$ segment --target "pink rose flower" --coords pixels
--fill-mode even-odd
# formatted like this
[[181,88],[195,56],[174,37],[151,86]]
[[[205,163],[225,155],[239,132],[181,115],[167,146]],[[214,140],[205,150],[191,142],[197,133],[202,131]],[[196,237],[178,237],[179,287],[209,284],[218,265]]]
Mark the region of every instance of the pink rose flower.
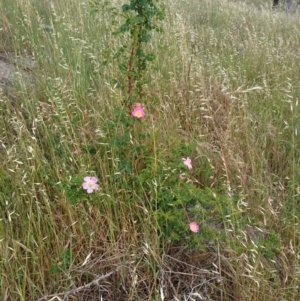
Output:
[[191,222],[189,225],[190,229],[193,233],[197,233],[199,230],[199,225],[195,222]]
[[131,112],[132,116],[133,116],[140,119],[145,117],[145,112],[140,103],[136,103],[136,105],[133,111]]
[[189,168],[187,169],[192,169],[192,165],[191,160],[188,156],[187,158],[182,158],[183,162],[183,164],[187,166]]
[[94,177],[90,177],[86,176],[85,178],[84,176],[84,183],[82,185],[83,189],[87,190],[88,195],[89,194],[93,192],[94,190],[98,190],[99,186],[100,185],[96,184],[98,180]]

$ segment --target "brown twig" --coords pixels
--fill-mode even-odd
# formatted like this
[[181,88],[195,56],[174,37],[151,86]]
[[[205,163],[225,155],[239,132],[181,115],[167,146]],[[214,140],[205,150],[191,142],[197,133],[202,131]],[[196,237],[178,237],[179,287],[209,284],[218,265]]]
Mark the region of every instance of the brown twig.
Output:
[[70,296],[68,295],[74,294],[91,287],[93,285],[97,285],[99,281],[100,281],[110,276],[114,273],[118,271],[121,267],[121,265],[114,270],[104,275],[102,275],[98,277],[91,282],[87,284],[76,288],[66,292],[62,293],[53,294],[41,297],[36,301],[41,301],[46,300],[53,297],[66,296]]

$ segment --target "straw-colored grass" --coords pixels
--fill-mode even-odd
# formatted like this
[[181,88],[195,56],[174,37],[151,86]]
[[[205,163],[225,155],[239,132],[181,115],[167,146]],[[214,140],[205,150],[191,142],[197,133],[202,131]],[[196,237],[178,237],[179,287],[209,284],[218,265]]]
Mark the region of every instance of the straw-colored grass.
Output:
[[[192,146],[192,153],[183,154],[192,158],[191,187],[195,186],[195,199],[216,199],[225,203],[203,218],[198,237],[206,236],[211,238],[201,242],[203,247],[189,249],[184,241],[171,242],[160,234],[155,208],[161,194],[152,182],[150,192],[128,198],[123,177],[116,172],[116,154],[107,148],[108,125],[114,118],[114,110],[122,106],[123,92],[115,83],[126,84],[126,78],[120,73],[115,55],[129,37],[112,34],[120,22],[119,16],[100,3],[98,13],[91,14],[91,1],[74,1],[0,0],[0,51],[11,58],[17,56],[34,56],[35,67],[28,71],[19,67],[15,75],[12,94],[1,89],[0,104],[0,203],[1,207],[0,236],[0,301],[35,300],[210,300],[265,301],[300,300],[300,232],[299,228],[300,206],[300,144],[299,140],[300,52],[299,13],[286,14],[281,7],[275,10],[263,0],[249,1],[210,0],[166,1],[166,17],[163,24],[164,33],[154,33],[149,45],[156,55],[155,61],[147,67],[145,91],[148,99],[146,107],[148,131],[154,137],[151,145],[155,166],[164,165],[165,177],[172,175],[174,169],[166,167],[177,152],[180,163],[182,150]],[[96,175],[101,188],[90,197],[80,188],[85,175]],[[109,1],[109,7],[121,8],[122,0]],[[220,230],[227,235],[218,237]]]

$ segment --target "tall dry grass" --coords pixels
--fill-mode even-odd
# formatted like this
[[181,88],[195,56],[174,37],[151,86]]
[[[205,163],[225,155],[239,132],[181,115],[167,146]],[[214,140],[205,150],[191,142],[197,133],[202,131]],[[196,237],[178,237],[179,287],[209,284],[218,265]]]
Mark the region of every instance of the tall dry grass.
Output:
[[[257,0],[250,5],[247,1],[167,1],[163,35],[155,34],[149,47],[155,50],[157,58],[148,70],[145,93],[152,101],[147,108],[154,120],[149,129],[155,136],[155,155],[167,161],[172,151],[190,143],[196,145],[191,156],[195,165],[192,175],[198,185],[221,193],[231,200],[230,212],[221,217],[227,234],[224,241],[212,238],[202,250],[188,250],[186,245],[161,240],[156,218],[147,203],[149,199],[126,200],[126,193],[110,180],[114,170],[113,154],[105,149],[106,122],[113,119],[114,109],[122,104],[122,92],[115,83],[125,83],[114,56],[127,37],[113,36],[112,17],[118,26],[120,18],[100,6],[98,13],[91,16],[90,1],[1,1],[0,6],[3,17],[0,22],[2,42],[0,47],[9,57],[33,54],[36,66],[29,73],[20,68],[15,78],[13,99],[1,91],[0,177],[1,231],[0,300],[168,300],[299,300],[299,212],[299,89],[300,43],[298,14],[288,15],[282,10],[271,11],[271,3]],[[99,176],[100,192],[92,203],[86,194],[74,205],[76,186],[79,194],[83,176],[93,174]],[[116,0],[109,3],[119,8],[122,2]],[[45,30],[45,25],[51,26],[51,31]]]

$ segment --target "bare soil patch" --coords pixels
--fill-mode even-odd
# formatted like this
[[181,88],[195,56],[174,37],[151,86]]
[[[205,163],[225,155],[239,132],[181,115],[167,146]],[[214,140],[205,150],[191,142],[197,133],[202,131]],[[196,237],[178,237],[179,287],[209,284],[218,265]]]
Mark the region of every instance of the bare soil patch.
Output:
[[23,79],[29,83],[32,79],[31,71],[34,69],[35,63],[33,56],[14,56],[5,54],[0,52],[0,90],[7,90],[7,89],[11,90],[13,86],[14,80],[19,79]]
[[0,88],[2,88],[7,85],[12,83],[13,77],[14,72],[15,74],[15,67],[10,63],[9,62],[5,55],[1,54],[0,55]]

